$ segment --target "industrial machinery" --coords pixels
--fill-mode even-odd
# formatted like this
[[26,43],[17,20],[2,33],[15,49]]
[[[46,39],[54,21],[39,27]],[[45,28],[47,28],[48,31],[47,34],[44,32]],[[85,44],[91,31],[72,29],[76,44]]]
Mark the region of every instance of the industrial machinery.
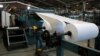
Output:
[[[70,42],[64,41],[63,39],[66,34],[67,36],[71,37],[73,33],[69,31],[62,33],[62,34],[54,30],[57,29],[57,30],[64,27],[61,27],[62,24],[59,24],[59,26],[55,28],[52,29],[53,33],[48,30],[47,27],[49,28],[49,23],[46,23],[48,22],[43,19],[45,18],[41,18],[38,13],[44,12],[46,13],[50,13],[54,12],[50,10],[45,10],[34,6],[30,6],[31,9],[29,9],[29,6],[27,11],[26,7],[30,5],[28,5],[17,1],[12,1],[14,2],[5,2],[3,3],[7,5],[8,4],[9,4],[7,9],[7,6],[6,8],[5,6],[6,9],[3,11],[2,12],[2,27],[4,30],[4,36],[3,38],[5,46],[7,49],[8,50],[19,48],[25,46],[23,47],[28,47],[29,44],[34,44],[36,45],[35,54],[37,56],[48,56],[45,52],[44,54],[44,50],[52,48],[55,48],[53,47],[57,48],[57,56],[64,56],[64,49],[67,49],[78,54],[85,56],[99,56],[100,54],[100,52],[96,50],[93,49],[80,46],[77,45]],[[20,12],[21,13],[17,13],[13,12],[13,14],[11,9],[11,12],[6,11],[8,10],[8,8],[13,6],[10,6],[13,4],[11,3],[15,3],[13,5],[17,4],[21,4],[24,5],[25,8],[24,9],[22,8],[20,9],[19,8],[21,7],[17,6],[15,7],[20,7],[18,8],[19,10]],[[65,24],[69,24],[70,23],[66,23],[64,20],[63,23]],[[85,50],[84,51],[82,55],[81,50]],[[59,21],[58,22],[54,21],[57,23],[60,22],[62,22],[62,21],[57,20]],[[22,11],[21,9],[22,9],[23,9]],[[53,19],[55,20],[57,19]],[[51,23],[53,23],[52,21]],[[45,42],[45,46],[44,44]]]
[[[10,2],[6,2],[2,3],[5,5],[5,4],[9,6],[7,6],[3,9],[1,14],[2,16],[2,27],[4,31],[3,34],[4,35],[3,38],[4,44],[7,50],[11,50],[25,47],[28,47],[28,45],[36,44],[36,49],[37,47],[36,51],[39,47],[39,49],[43,48],[42,43],[43,42],[41,36],[42,35],[44,34],[44,36],[46,31],[47,31],[43,25],[45,24],[44,20],[39,17],[35,12],[53,12],[48,10],[47,11],[43,9],[39,9],[39,8],[33,6],[33,8],[29,10],[27,9],[26,9],[28,5],[20,2],[14,1]],[[18,6],[21,6],[25,6],[25,8],[22,8]],[[16,4],[20,4],[22,5],[17,6]],[[15,6],[12,6],[13,3]],[[47,41],[46,39],[45,41]]]

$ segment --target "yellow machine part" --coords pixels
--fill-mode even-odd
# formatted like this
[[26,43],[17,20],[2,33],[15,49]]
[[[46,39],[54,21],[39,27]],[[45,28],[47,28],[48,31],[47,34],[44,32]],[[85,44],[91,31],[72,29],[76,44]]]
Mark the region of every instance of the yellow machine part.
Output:
[[33,26],[32,28],[33,30],[37,30],[39,28],[37,26]]

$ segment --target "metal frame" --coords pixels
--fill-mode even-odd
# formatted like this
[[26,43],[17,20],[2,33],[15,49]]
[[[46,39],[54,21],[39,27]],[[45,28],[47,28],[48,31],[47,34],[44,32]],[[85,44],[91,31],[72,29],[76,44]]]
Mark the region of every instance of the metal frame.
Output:
[[62,40],[61,42],[61,46],[57,47],[57,56],[64,56],[64,49],[66,49],[80,55],[83,55],[79,53],[79,49],[83,49],[81,50],[86,52],[85,55],[82,56],[99,56],[100,55],[100,51],[97,50],[92,48],[84,47],[74,44],[70,42],[67,42]]

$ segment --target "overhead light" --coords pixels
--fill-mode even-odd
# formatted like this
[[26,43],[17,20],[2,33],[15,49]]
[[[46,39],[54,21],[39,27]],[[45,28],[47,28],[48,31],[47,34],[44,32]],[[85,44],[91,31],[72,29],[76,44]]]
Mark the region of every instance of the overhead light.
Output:
[[29,6],[31,5],[27,6],[28,11],[31,7]]
[[3,6],[4,5],[0,4],[0,8],[3,8]]

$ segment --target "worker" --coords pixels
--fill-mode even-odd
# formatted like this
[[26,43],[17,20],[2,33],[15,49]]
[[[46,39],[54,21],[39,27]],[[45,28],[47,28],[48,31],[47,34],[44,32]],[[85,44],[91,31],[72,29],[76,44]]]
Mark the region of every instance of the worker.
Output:
[[13,27],[17,24],[15,22],[17,15],[18,17],[17,9],[18,8],[14,6],[12,7],[7,11],[11,14],[10,19],[11,19],[10,22],[10,26]]

